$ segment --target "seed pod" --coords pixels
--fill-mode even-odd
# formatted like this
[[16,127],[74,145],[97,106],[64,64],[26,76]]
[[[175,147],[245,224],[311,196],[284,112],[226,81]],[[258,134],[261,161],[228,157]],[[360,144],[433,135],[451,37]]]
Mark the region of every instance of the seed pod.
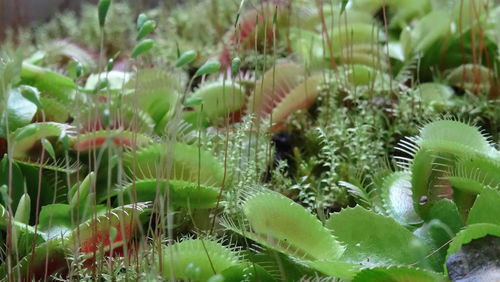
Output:
[[103,119],[105,128],[109,128],[110,126],[110,113],[109,109],[104,109],[103,114]]
[[2,199],[6,206],[10,205],[12,203],[12,199],[10,197],[8,193],[8,189],[7,185],[4,184],[0,186],[0,195]]
[[137,35],[136,40],[140,40],[150,33],[154,30],[156,26],[156,22],[153,20],[147,20],[142,26],[139,31]]
[[108,72],[109,72],[113,69],[114,65],[115,62],[113,58],[110,58],[107,63],[106,70]]
[[15,218],[14,216],[15,221],[27,224],[29,223],[30,215],[30,211],[31,203],[29,195],[25,192],[21,198],[20,198],[15,214]]
[[134,59],[138,56],[148,51],[154,47],[154,41],[151,39],[145,39],[141,41],[135,46],[135,47],[132,52],[131,57]]
[[139,15],[137,19],[136,27],[138,31],[139,31],[147,20],[147,16],[143,13],[139,14]]
[[104,27],[105,22],[106,18],[111,2],[111,0],[100,0],[98,6],[98,12],[99,24],[101,28]]
[[68,63],[67,71],[68,75],[69,76],[74,79],[82,77],[85,71],[83,64],[75,60],[72,60],[72,61]]
[[232,76],[232,77],[236,77],[240,69],[241,61],[242,60],[238,57],[234,57],[236,58],[233,58],[231,66]]
[[195,74],[195,77],[214,73],[218,71],[220,71],[219,70],[221,66],[219,62],[217,61],[207,61],[206,63],[199,68]]
[[196,59],[196,53],[194,50],[190,50],[185,52],[177,59],[176,63],[176,67],[181,67],[190,63]]
[[76,65],[75,70],[75,74],[77,78],[79,78],[83,75],[84,71],[84,67],[83,66],[79,61]]

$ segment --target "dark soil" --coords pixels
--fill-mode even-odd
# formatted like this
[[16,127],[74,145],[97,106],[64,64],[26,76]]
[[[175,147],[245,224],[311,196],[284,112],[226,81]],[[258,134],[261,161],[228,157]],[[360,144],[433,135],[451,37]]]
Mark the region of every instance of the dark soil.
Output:
[[492,281],[500,281],[500,237],[491,236],[487,236],[482,238],[474,240],[467,244],[463,245],[460,250],[449,257],[446,263],[449,277],[452,281],[469,282]]

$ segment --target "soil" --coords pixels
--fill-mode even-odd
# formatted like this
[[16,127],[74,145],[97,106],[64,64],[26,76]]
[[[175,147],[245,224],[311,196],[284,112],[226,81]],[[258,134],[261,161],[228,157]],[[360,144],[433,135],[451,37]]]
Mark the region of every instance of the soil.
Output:
[[487,236],[482,238],[474,240],[467,244],[463,245],[459,251],[451,255],[446,262],[449,278],[455,282],[469,282],[492,281],[500,281],[500,237],[491,236]]

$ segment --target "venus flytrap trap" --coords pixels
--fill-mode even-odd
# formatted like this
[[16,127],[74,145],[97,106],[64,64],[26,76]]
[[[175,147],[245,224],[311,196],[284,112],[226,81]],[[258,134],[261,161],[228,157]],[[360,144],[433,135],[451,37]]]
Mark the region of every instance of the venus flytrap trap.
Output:
[[[464,165],[463,159],[473,163],[484,163],[483,169],[475,165],[475,169],[480,174],[485,174],[485,180],[495,175],[498,159],[498,152],[483,134],[474,127],[466,124],[451,120],[441,120],[428,124],[421,129],[421,133],[418,138],[401,141],[400,150],[414,155],[409,167],[412,173],[412,180],[414,205],[418,214],[424,218],[428,215],[429,208],[439,199],[452,194],[458,201],[459,207],[463,217],[466,216],[476,194],[480,192],[482,186],[480,182],[478,190],[466,191],[460,191],[460,177],[454,178],[453,171],[458,165]],[[475,179],[473,175],[465,173],[465,179]],[[451,186],[441,182],[446,179],[451,182]],[[462,137],[464,132],[468,132],[466,138]],[[465,168],[458,168],[459,172],[466,170]],[[407,167],[406,163],[402,163],[403,167]]]
[[[232,266],[240,264],[241,260],[239,252],[235,249],[229,248],[223,245],[218,240],[200,238],[196,239],[187,238],[164,247],[166,249],[171,249],[171,252],[165,251],[165,255],[162,274],[166,280],[173,275],[176,279],[180,279],[194,281],[207,281],[213,276],[218,274]],[[169,261],[173,262],[172,266]]]
[[[171,173],[172,179],[185,181],[218,187],[222,184],[224,171],[222,164],[212,155],[208,152],[202,149],[198,150],[197,146],[179,143],[174,144],[175,149],[172,156],[172,164]],[[164,169],[161,165],[161,159],[167,155],[164,149],[165,144],[154,144],[138,150],[134,153],[126,153],[124,156],[124,170],[139,179],[154,179],[165,174]],[[198,153],[201,153],[202,158],[199,158]],[[136,168],[134,169],[134,162]]]
[[283,196],[269,191],[250,190],[244,197],[242,203],[240,204],[243,211],[243,217],[241,221],[237,216],[234,220],[230,217],[223,221],[223,226],[253,240],[265,246],[283,253],[300,261],[335,260],[339,258],[342,254],[344,249],[341,245],[319,221],[315,217],[302,207]]

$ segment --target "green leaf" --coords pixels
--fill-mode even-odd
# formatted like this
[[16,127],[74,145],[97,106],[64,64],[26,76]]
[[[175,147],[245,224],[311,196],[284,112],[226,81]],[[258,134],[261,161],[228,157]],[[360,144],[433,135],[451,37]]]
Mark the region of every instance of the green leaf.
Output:
[[443,199],[435,203],[430,210],[429,214],[429,218],[421,227],[414,231],[414,234],[426,242],[435,251],[432,256],[429,257],[429,262],[436,271],[443,271],[442,268],[446,258],[447,244],[464,225],[457,208],[456,204],[452,201],[448,199]]
[[110,240],[114,242],[118,234],[118,232],[116,228],[117,227],[111,226],[110,231]]
[[415,91],[420,97],[423,103],[428,104],[432,106],[437,110],[443,109],[447,106],[453,105],[452,104],[451,100],[454,94],[452,88],[446,85],[437,83],[421,83]]
[[[39,223],[38,228],[42,231],[46,232],[49,238],[55,238],[63,236],[69,234],[73,230],[73,226],[71,216],[72,212],[70,206],[66,204],[51,204],[49,205],[42,206],[39,217]],[[75,216],[76,219],[76,213]]]
[[[118,207],[92,217],[88,220],[80,224],[68,237],[68,246],[78,245],[80,251],[86,254],[91,254],[96,251],[108,251],[112,248],[117,248],[122,246],[128,242],[134,233],[138,223],[138,219],[140,215],[145,209],[149,207],[147,203],[135,203],[135,204]],[[115,241],[110,242],[111,226],[117,230],[119,235],[116,236]]]
[[[42,280],[49,275],[63,270],[67,268],[68,264],[66,260],[67,255],[64,243],[60,238],[53,238],[55,239],[36,245],[33,251],[30,250],[26,256],[20,260],[18,264],[13,267],[12,272],[14,276],[14,281],[30,281],[34,280],[37,281]],[[0,277],[7,277],[7,273],[5,267],[0,267]],[[46,273],[45,268],[50,272]],[[30,238],[34,238],[32,234]],[[47,266],[51,267],[46,268]]]
[[381,198],[384,204],[385,209],[390,216],[400,223],[406,225],[411,225],[421,223],[422,219],[417,215],[414,209],[411,188],[411,177],[409,173],[403,172],[395,172],[384,178],[381,188]]
[[[167,180],[147,179],[143,180],[138,180],[134,183],[127,185],[122,189],[114,191],[112,194],[119,194],[123,193],[124,201],[126,204],[130,203],[152,201],[156,201],[158,194],[164,197],[167,190],[167,186],[170,191],[170,200],[173,205],[177,207],[196,208],[212,208],[216,207],[220,189],[204,185],[199,185],[196,183],[178,180],[168,180],[168,187],[167,185]],[[113,195],[107,195],[108,197]],[[101,196],[99,199],[102,200]]]
[[[464,217],[474,201],[475,194],[481,191],[482,185],[469,176],[473,175],[490,180],[498,178],[495,162],[490,160],[496,157],[499,153],[478,128],[458,121],[444,119],[429,123],[420,130],[420,137],[415,141],[420,148],[414,155],[411,169],[412,173],[412,194],[415,210],[424,220],[428,219],[428,213],[433,204],[449,193],[449,188],[454,188],[453,196],[461,213]],[[447,177],[451,185],[442,185],[442,177]],[[471,181],[475,181],[477,185],[471,185]]]
[[296,258],[307,260],[323,260],[330,259],[334,260],[342,256],[344,248],[321,222],[313,215],[303,207],[278,193],[256,192],[255,195],[250,195],[243,204],[242,209],[248,221],[252,231],[250,232],[244,231],[246,236],[264,245]]
[[69,150],[70,143],[69,136],[66,134],[62,134],[64,135],[60,136],[59,140],[62,144],[65,151]]
[[39,132],[39,127],[33,126],[28,126],[24,127],[17,132],[16,133],[14,140],[16,141],[20,141],[24,139],[32,136]]
[[345,262],[341,260],[317,260],[313,261],[304,261],[301,262],[316,270],[326,275],[340,278],[350,280],[360,271],[361,267],[359,264]]
[[187,107],[192,107],[197,106],[203,104],[203,99],[199,98],[193,98],[195,99],[190,99],[183,103],[184,106]]
[[407,229],[399,225],[394,219],[375,213],[358,206],[354,208],[347,208],[337,213],[332,214],[326,223],[326,227],[330,228],[333,234],[340,242],[346,246],[346,250],[341,259],[346,262],[357,263],[368,267],[399,264],[411,264],[419,262],[423,264],[422,260],[430,251],[421,241]]
[[104,27],[108,11],[111,4],[111,0],[100,0],[98,4],[98,12],[99,24],[101,28]]
[[341,5],[340,14],[344,14],[342,13],[344,12],[349,1],[350,0],[342,0]]
[[207,61],[206,63],[199,68],[196,72],[194,76],[198,76],[211,74],[216,72],[219,71],[219,70],[221,66],[219,62],[217,61]]
[[19,88],[24,98],[25,98],[34,104],[40,109],[44,108],[40,100],[40,95],[39,91],[35,88],[30,86],[25,85],[21,85]]
[[15,142],[14,148],[13,157],[19,159],[29,156],[30,149],[34,147],[41,138],[54,137],[59,137],[65,134],[69,134],[73,128],[67,124],[51,122],[41,122],[37,123],[33,123],[18,129],[13,134]]
[[170,199],[172,204],[177,207],[196,208],[214,208],[217,203],[219,192],[218,188],[202,185],[196,183],[178,180],[168,180],[168,186],[167,185],[167,180],[163,179],[145,179],[143,180],[138,180],[133,183],[127,185],[121,189],[113,191],[110,195],[104,195],[99,197],[99,201],[117,194],[122,194],[125,204],[137,202],[155,201],[158,197],[164,197],[168,187],[170,192]]
[[404,266],[399,266],[397,267],[380,267],[365,269],[358,273],[352,281],[355,282],[378,282],[382,281],[387,282],[405,282],[409,281],[428,282],[443,282],[449,280],[442,274],[421,269]]
[[[11,90],[6,105],[5,112],[0,115],[0,136],[7,139],[7,134],[13,132],[19,128],[27,125],[31,122],[37,111],[37,107],[34,103],[23,96],[19,88]],[[7,121],[8,125],[9,132],[7,132]]]
[[448,199],[442,199],[435,204],[430,210],[429,217],[431,219],[435,219],[439,220],[448,226],[454,234],[458,232],[463,228],[464,224],[461,218],[456,204],[452,200]]
[[30,197],[26,192],[20,199],[16,209],[14,219],[20,223],[29,224],[30,215],[31,203]]
[[81,209],[85,206],[85,202],[87,198],[90,193],[92,186],[95,185],[95,177],[96,177],[94,172],[90,172],[85,178],[74,192],[71,192],[72,197],[70,201],[70,206],[75,209]]
[[500,225],[500,193],[498,190],[490,189],[484,189],[481,193],[476,199],[470,211],[467,221],[468,225],[480,223],[489,223],[493,224]]
[[55,152],[53,147],[51,143],[46,138],[42,138],[41,141],[43,147],[45,151],[47,151],[50,156],[55,160]]
[[177,60],[175,64],[177,68],[178,67],[181,67],[186,65],[190,63],[196,59],[197,54],[194,50],[190,50],[183,53],[182,54]]
[[50,95],[64,102],[71,102],[72,98],[71,94],[76,87],[75,82],[71,78],[50,70],[26,63],[23,63],[21,73],[21,82],[24,84],[32,85],[45,94]]
[[188,104],[192,101],[202,99],[203,108],[197,105],[192,105],[193,110],[184,112],[184,120],[197,125],[200,121],[200,115],[203,121],[205,119],[211,123],[226,119],[230,114],[239,110],[244,107],[246,95],[244,89],[240,84],[232,82],[228,83],[218,81],[218,82],[205,83],[189,97]]
[[12,200],[8,193],[8,189],[7,185],[3,184],[0,187],[0,194],[3,201],[6,206],[7,206],[11,205],[12,201]]
[[136,37],[137,42],[138,41],[142,39],[147,35],[151,33],[155,28],[156,26],[156,22],[153,20],[146,20],[148,21],[144,22],[138,33]]
[[[176,280],[182,280],[186,281],[190,280],[186,273],[186,269],[195,270],[192,268],[198,268],[196,275],[200,278],[196,281],[206,281],[215,274],[220,273],[227,268],[240,264],[239,258],[236,252],[218,242],[205,239],[187,239],[168,246],[164,247],[163,256],[163,264],[162,275],[165,279],[169,279],[171,275],[175,275]],[[188,274],[192,274],[192,271],[188,271]],[[188,268],[191,263],[193,266]]]
[[[16,207],[24,193],[25,183],[24,175],[16,162],[12,163],[12,170],[10,174],[9,169],[9,162],[8,157],[4,156],[0,163],[0,185],[5,185],[7,193],[8,189],[7,188],[10,182],[11,186],[12,193],[9,198],[11,199],[12,203],[12,207]],[[9,175],[13,176],[9,182],[9,176]],[[5,195],[9,196],[8,194]]]
[[[257,264],[253,263],[244,263],[238,265],[232,266],[228,268],[221,272],[220,277],[221,275],[221,280],[218,281],[231,282],[247,281],[250,282],[272,282],[277,281],[272,278],[270,274],[261,266]],[[209,281],[215,281],[213,275]]]
[[[173,149],[172,171],[171,178],[178,180],[182,180],[194,183],[200,182],[201,184],[214,187],[220,187],[224,182],[230,184],[228,174],[224,180],[224,168],[217,158],[203,148],[198,148],[197,146],[180,143],[176,143]],[[167,154],[167,145],[162,143],[156,143],[133,152],[128,152],[123,155],[123,165],[126,172],[138,178],[144,179],[147,178],[155,179],[163,176],[155,170],[143,169],[149,167],[151,168],[159,166],[162,160],[166,160]],[[198,155],[201,154],[201,159]]]
[[134,47],[134,48],[132,52],[131,57],[134,59],[140,55],[150,50],[154,47],[154,41],[151,39],[145,39],[141,41]]

